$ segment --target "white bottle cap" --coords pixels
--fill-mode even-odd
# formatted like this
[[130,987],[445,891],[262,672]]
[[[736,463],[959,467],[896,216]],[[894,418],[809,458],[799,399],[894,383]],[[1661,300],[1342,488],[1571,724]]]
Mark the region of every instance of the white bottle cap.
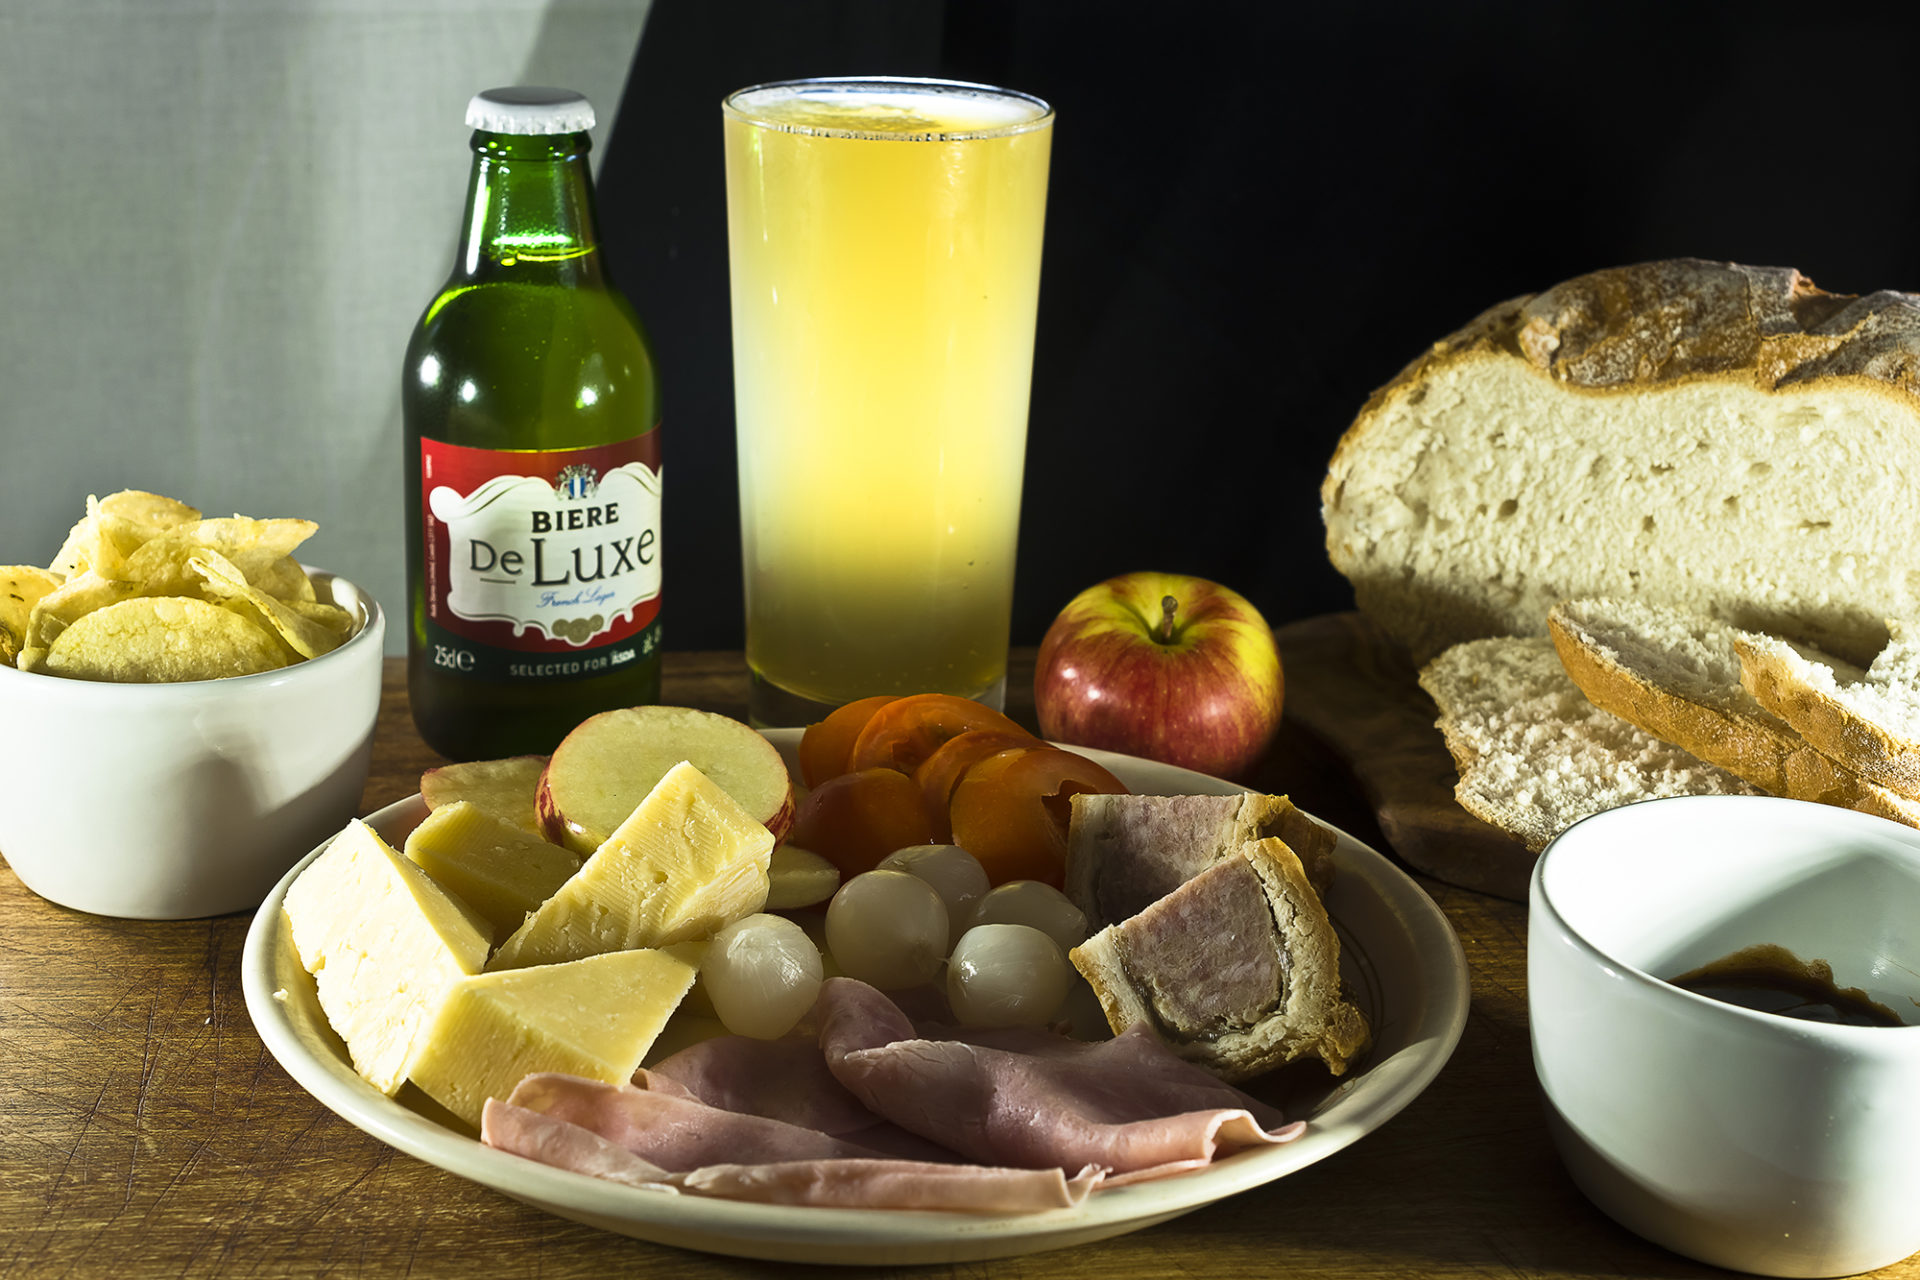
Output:
[[586,131],[596,123],[593,108],[583,94],[567,89],[532,86],[513,86],[490,89],[477,94],[471,100],[466,111],[466,124],[471,128],[496,133],[520,135],[551,135]]

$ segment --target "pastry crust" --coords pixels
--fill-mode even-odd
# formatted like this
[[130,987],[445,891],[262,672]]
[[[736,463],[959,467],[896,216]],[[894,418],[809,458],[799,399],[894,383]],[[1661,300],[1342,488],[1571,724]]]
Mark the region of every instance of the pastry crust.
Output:
[[1072,797],[1063,890],[1094,930],[1137,914],[1216,861],[1233,855],[1244,845],[1270,836],[1282,839],[1301,861],[1314,888],[1323,893],[1331,882],[1336,835],[1297,808],[1286,796],[1262,795],[1170,797],[1084,793]]

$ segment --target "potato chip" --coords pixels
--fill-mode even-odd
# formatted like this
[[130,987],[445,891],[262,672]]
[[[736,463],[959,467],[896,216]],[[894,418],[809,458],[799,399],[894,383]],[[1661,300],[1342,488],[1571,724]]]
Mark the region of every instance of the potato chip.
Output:
[[279,635],[300,658],[314,658],[338,646],[344,638],[317,620],[311,620],[247,581],[235,565],[216,552],[204,551],[190,559],[188,566],[203,578],[208,597],[217,597],[230,604],[241,603],[243,616],[253,616]]
[[[197,594],[201,580],[188,566],[192,556],[211,549],[232,563],[247,580],[279,598],[288,589],[301,599],[288,568],[304,583],[306,574],[290,558],[292,552],[318,529],[312,521],[293,519],[258,520],[238,516],[195,521],[165,530],[141,546],[127,559],[124,579],[139,583],[151,595]],[[312,598],[310,584],[303,598]]]
[[349,612],[322,601],[293,552],[318,529],[312,521],[296,519],[203,518],[199,511],[177,500],[141,490],[121,490],[104,498],[88,497],[86,515],[71,528],[51,570],[0,567],[0,664],[83,679],[140,682],[211,679],[273,669],[329,652],[351,636],[356,621]]
[[89,570],[71,577],[33,603],[29,611],[23,648],[46,648],[71,624],[85,614],[141,594],[140,588],[134,584],[105,578]]
[[112,522],[102,520],[91,508],[93,500],[89,499],[90,512],[73,526],[49,569],[65,578],[91,571],[110,578],[122,578],[127,554],[140,544],[136,538],[123,545]]
[[283,602],[287,607],[310,621],[320,624],[337,637],[338,641],[343,642],[353,634],[356,626],[356,618],[351,612],[336,605],[315,600],[309,601],[292,600]]
[[318,598],[304,568],[290,555],[268,566],[257,573],[248,575],[249,581],[276,599],[291,602],[313,602]]
[[201,512],[173,499],[143,491],[124,490],[100,499],[90,495],[87,500],[87,515],[73,526],[50,567],[63,577],[91,569],[109,578],[122,578],[125,559],[148,540],[167,529],[199,519]]
[[51,674],[97,681],[152,683],[216,679],[268,671],[289,665],[279,639],[234,611],[203,600],[172,597],[135,597],[86,613],[67,626],[47,649],[43,669]]
[[32,608],[39,600],[60,586],[61,579],[49,571],[33,566],[0,566],[0,665],[12,665],[19,650],[23,645]]
[[167,529],[202,519],[202,513],[197,509],[169,497],[138,490],[123,490],[98,500],[97,505],[90,503],[90,511],[126,522],[141,531],[140,540],[145,541]]

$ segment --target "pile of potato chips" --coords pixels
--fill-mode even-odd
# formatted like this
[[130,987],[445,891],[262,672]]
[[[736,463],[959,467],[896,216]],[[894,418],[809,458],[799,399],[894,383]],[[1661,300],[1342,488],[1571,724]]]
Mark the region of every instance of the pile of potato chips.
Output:
[[291,553],[318,529],[314,522],[299,519],[203,518],[198,510],[170,498],[131,489],[87,502],[87,515],[74,526],[50,567],[0,566],[0,665],[84,680],[147,683],[207,680],[274,670],[328,652],[349,638],[357,620],[345,610],[317,599],[314,587]]

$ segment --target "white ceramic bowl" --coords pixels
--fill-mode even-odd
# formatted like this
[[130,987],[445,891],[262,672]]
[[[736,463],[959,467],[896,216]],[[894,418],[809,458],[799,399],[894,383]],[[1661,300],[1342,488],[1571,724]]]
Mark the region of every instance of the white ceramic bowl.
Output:
[[1555,1141],[1575,1181],[1600,1208],[1638,1234],[1694,1259],[1771,1276],[1834,1276],[1873,1270],[1920,1250],[1920,1026],[1862,1027],[1815,1023],[1744,1009],[1680,989],[1663,980],[1753,944],[1771,943],[1831,964],[1837,986],[1857,986],[1913,1023],[1920,1022],[1920,831],[1856,812],[1784,799],[1716,796],[1647,801],[1586,819],[1559,837],[1539,860],[1531,884],[1528,953],[1529,1004],[1534,1060]]
[[344,645],[318,658],[259,675],[172,684],[117,684],[65,679],[0,667],[0,718],[9,748],[0,766],[0,852],[29,889],[58,904],[101,915],[150,919],[194,918],[256,907],[288,868],[356,813],[366,777],[380,692],[384,617],[376,601],[343,578],[312,570],[316,593],[357,615],[358,629]]

